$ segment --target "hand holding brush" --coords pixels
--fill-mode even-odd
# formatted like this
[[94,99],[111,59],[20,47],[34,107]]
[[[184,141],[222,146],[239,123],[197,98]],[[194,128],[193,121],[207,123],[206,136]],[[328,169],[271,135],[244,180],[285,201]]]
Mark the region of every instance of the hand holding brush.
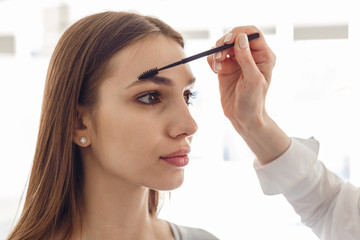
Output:
[[[197,59],[216,53],[232,47],[234,46],[234,43],[230,44],[225,44],[221,46],[214,48],[198,54],[185,58],[181,60],[168,65],[160,68],[154,68],[144,72],[140,75],[138,77],[139,81],[141,79],[145,79],[150,78],[158,74],[160,72],[159,71],[163,70],[177,66],[181,64],[184,64]],[[249,41],[257,38],[261,35],[259,33],[256,33],[248,35],[248,39]]]

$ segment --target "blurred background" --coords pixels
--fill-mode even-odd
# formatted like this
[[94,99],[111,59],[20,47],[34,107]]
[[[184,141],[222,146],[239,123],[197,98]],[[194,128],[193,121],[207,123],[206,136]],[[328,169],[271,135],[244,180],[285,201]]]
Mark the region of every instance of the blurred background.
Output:
[[[306,138],[313,136],[321,142],[319,158],[332,170],[346,180],[360,187],[359,109],[360,99],[360,84],[358,71],[360,63],[360,17],[355,0],[295,0],[291,1],[269,0],[178,1],[170,0],[95,1],[69,0],[46,1],[36,0],[0,0],[0,239],[5,239],[21,206],[21,199],[30,172],[37,136],[45,77],[50,57],[59,38],[66,28],[84,16],[106,10],[120,11],[125,10],[159,17],[184,35],[186,41],[185,54],[191,55],[212,47],[216,40],[238,25],[257,25],[265,35],[266,40],[277,56],[277,62],[267,100],[267,110],[288,135]],[[300,219],[282,196],[264,196],[260,188],[253,167],[254,156],[223,115],[220,104],[216,75],[208,68],[205,58],[190,63],[197,80],[196,87],[198,93],[191,110],[200,127],[193,141],[191,161],[187,167],[184,185],[171,193],[171,199],[165,198],[160,217],[179,224],[203,228],[215,234],[221,239],[263,239],[267,238],[286,239],[318,239],[311,231],[300,223]]]

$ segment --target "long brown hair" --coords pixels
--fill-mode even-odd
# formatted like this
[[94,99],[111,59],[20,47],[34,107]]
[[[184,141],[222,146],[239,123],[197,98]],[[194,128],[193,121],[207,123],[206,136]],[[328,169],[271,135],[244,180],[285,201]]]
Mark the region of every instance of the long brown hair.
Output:
[[[83,177],[81,157],[77,145],[72,142],[73,131],[77,113],[78,103],[93,110],[98,100],[97,91],[108,69],[109,61],[114,54],[133,43],[153,34],[161,34],[172,38],[184,47],[181,35],[159,19],[126,12],[103,12],[86,17],[73,24],[61,37],[55,49],[50,62],[47,75],[37,145],[24,206],[21,216],[16,225],[8,237],[8,240],[19,239],[66,239],[71,236],[74,219],[81,219],[82,209],[82,195]],[[149,208],[150,214],[156,214],[158,202],[158,192],[154,190],[149,190]]]

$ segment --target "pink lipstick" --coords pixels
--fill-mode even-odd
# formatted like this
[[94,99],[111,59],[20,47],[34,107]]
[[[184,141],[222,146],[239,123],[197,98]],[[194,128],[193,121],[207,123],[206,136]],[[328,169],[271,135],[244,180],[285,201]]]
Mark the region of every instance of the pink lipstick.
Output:
[[183,167],[187,165],[189,161],[188,152],[189,154],[190,150],[189,148],[185,149],[181,149],[170,154],[163,156],[160,157],[160,159],[165,161],[170,164],[179,167]]

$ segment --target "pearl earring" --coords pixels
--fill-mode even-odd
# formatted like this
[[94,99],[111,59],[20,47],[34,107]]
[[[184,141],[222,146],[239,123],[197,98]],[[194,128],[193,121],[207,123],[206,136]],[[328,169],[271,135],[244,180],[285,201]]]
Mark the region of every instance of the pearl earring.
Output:
[[85,137],[81,137],[80,139],[80,143],[85,144],[87,143],[87,139]]

